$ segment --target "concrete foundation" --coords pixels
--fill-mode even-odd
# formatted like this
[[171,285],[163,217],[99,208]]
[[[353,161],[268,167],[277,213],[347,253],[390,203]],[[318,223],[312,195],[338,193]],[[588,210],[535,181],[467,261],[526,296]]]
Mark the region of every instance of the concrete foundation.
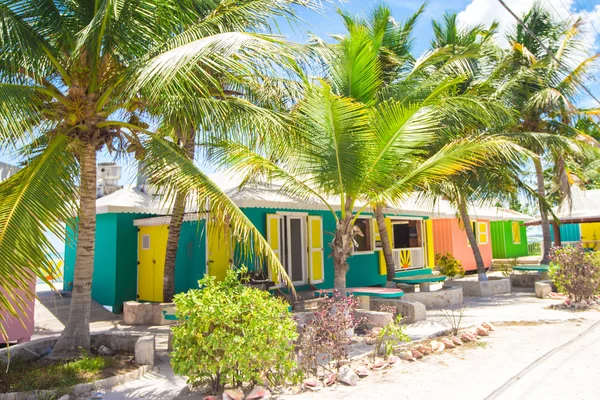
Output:
[[[114,333],[91,333],[91,348],[97,348],[103,345],[115,352],[124,352],[134,354],[136,363],[140,365],[154,365],[155,349],[155,334],[142,334],[127,332],[116,332]],[[50,338],[47,338],[10,346],[10,349],[0,349],[0,363],[8,363],[8,351],[10,350],[10,357],[15,357],[23,359],[25,361],[34,361],[50,354],[52,348],[58,340],[58,336]]]
[[175,314],[176,310],[174,303],[140,303],[133,301],[124,302],[123,313],[124,323],[127,325],[167,325],[177,323],[177,321],[171,320],[165,320],[163,310],[168,314]]
[[549,275],[546,271],[542,274],[534,273],[514,273],[510,275],[511,286],[517,287],[534,288],[536,282],[543,280],[545,281],[549,280]]
[[461,305],[463,301],[463,289],[460,287],[445,287],[441,290],[426,292],[420,291],[422,292],[405,293],[403,300],[405,301],[422,303],[426,309],[437,309],[453,307]]
[[535,282],[535,291],[536,297],[540,298],[544,298],[548,296],[549,296],[552,291],[552,286],[551,281],[547,280],[542,280]]
[[392,313],[388,312],[376,311],[369,310],[357,309],[355,315],[358,320],[363,321],[366,326],[370,329],[377,327],[385,327],[393,321],[393,317]]
[[511,282],[508,278],[494,277],[489,277],[489,280],[479,282],[476,278],[456,279],[449,280],[444,283],[444,287],[446,288],[450,287],[455,288],[459,287],[463,289],[463,296],[484,297],[500,294],[511,293]]
[[[381,306],[394,307],[396,308],[396,312],[404,318],[407,323],[414,323],[414,322],[426,319],[426,309],[425,305],[419,302],[412,301],[408,301],[404,299],[389,299],[373,298],[370,302],[371,310],[376,311],[380,311]],[[402,297],[406,297],[406,295]]]

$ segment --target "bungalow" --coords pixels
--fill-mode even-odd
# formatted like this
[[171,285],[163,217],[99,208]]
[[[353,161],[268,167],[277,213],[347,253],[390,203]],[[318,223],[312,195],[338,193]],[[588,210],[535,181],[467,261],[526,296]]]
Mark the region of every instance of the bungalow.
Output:
[[[120,312],[124,301],[132,300],[161,302],[167,232],[170,219],[162,201],[137,188],[125,188],[97,200],[97,224],[95,266],[92,287],[92,298],[114,312]],[[278,187],[253,186],[239,190],[225,178],[215,179],[267,240],[282,262],[297,289],[333,288],[333,262],[327,248],[335,228],[335,220],[329,209],[319,202],[303,202],[281,194]],[[187,207],[176,260],[175,292],[181,292],[197,286],[197,281],[207,273],[221,280],[230,266],[245,264],[253,271],[262,271],[280,288],[280,283],[271,271],[265,271],[258,261],[242,255],[231,236],[224,233],[227,229],[207,229],[212,222],[210,216]],[[432,267],[434,262],[432,223],[420,210],[384,209],[397,268],[413,268]],[[356,239],[354,256],[349,260],[350,268],[347,277],[348,287],[384,285],[386,281],[386,269],[382,254],[378,228],[371,213],[365,213],[355,222],[364,235]],[[65,289],[69,289],[73,276],[76,242],[71,231],[65,251]]]
[[509,209],[499,209],[504,219],[490,222],[491,231],[492,257],[495,259],[503,259],[523,257],[529,255],[526,227],[523,223],[533,219],[532,217]]

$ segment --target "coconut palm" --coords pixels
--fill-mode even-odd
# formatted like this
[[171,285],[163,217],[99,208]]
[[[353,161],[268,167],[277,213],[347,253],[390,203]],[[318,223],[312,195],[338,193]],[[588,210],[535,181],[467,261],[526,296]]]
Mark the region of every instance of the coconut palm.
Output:
[[518,129],[523,132],[540,132],[573,139],[570,143],[555,141],[559,146],[535,144],[528,148],[537,155],[533,160],[536,176],[536,187],[540,210],[543,241],[542,264],[548,264],[551,242],[545,187],[543,161],[552,162],[558,173],[555,177],[560,188],[560,196],[561,200],[568,196],[570,184],[566,167],[566,158],[581,151],[581,146],[587,143],[595,143],[594,139],[573,128],[573,117],[582,112],[575,104],[582,94],[582,85],[589,77],[589,71],[600,56],[600,53],[589,57],[582,52],[581,18],[569,25],[553,19],[552,14],[537,3],[522,18],[524,24],[539,38],[545,42],[558,61],[554,60],[531,34],[518,24],[508,38],[513,47],[502,64],[507,67],[501,73],[507,77],[504,90],[506,98],[519,113],[520,123]]
[[[348,267],[347,259],[353,254],[355,235],[360,234],[355,226],[356,219],[374,203],[398,204],[416,188],[426,186],[482,162],[489,153],[515,150],[511,144],[491,136],[449,141],[437,151],[430,152],[431,145],[448,133],[441,123],[446,115],[453,114],[455,128],[461,124],[467,131],[472,125],[494,117],[477,98],[453,95],[464,79],[438,79],[435,83],[408,73],[408,77],[386,86],[382,57],[384,29],[372,30],[364,24],[354,22],[345,17],[348,31],[331,49],[334,55],[325,64],[326,75],[312,83],[306,80],[303,98],[294,106],[291,117],[294,122],[286,134],[264,140],[261,146],[248,146],[231,141],[214,144],[213,160],[242,174],[246,174],[250,180],[278,180],[283,192],[303,200],[312,199],[322,202],[331,212],[336,222],[336,228],[331,245],[331,255],[334,260],[334,287],[344,292]],[[435,85],[427,97],[417,94]],[[407,93],[399,101],[389,93]]]
[[[8,298],[2,296],[1,307],[14,313],[10,300],[18,301],[20,294],[16,289],[25,286],[30,270],[43,277],[42,269],[50,268],[47,253],[56,253],[45,236],[46,230],[60,235],[61,225],[77,214],[77,247],[71,308],[68,321],[53,351],[54,356],[76,356],[90,345],[89,326],[96,218],[96,155],[101,149],[133,151],[148,164],[156,163],[164,168],[194,170],[193,188],[202,199],[208,198],[216,217],[226,215],[240,238],[251,241],[275,269],[281,266],[261,235],[207,176],[181,160],[180,150],[148,128],[159,104],[176,107],[180,98],[197,98],[194,108],[179,109],[191,124],[198,109],[215,120],[224,112],[222,104],[213,100],[223,93],[223,86],[210,76],[225,76],[234,83],[236,75],[246,80],[269,71],[273,63],[289,59],[280,40],[271,36],[244,32],[253,21],[258,29],[272,16],[293,16],[292,3],[307,4],[311,1],[223,0],[216,9],[213,1],[136,0],[128,1],[106,0],[102,2],[47,0],[34,1],[1,0],[0,7],[0,146],[7,151],[24,149],[25,168],[0,185],[0,272]],[[179,167],[172,166],[172,162],[182,162]]]

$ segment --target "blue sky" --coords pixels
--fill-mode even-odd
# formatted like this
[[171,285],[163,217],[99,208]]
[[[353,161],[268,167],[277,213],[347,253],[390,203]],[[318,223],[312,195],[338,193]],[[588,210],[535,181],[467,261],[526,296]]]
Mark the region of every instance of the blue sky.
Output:
[[[488,24],[495,20],[499,21],[501,31],[514,23],[514,19],[502,7],[497,0],[430,0],[428,5],[417,26],[415,32],[414,54],[418,55],[428,47],[431,39],[431,19],[440,19],[445,12],[454,12],[459,13],[459,22],[465,24]],[[340,19],[335,10],[339,7],[354,13],[367,12],[381,2],[373,1],[348,0],[343,2],[335,1],[324,4],[324,11],[317,13],[304,9],[298,9],[298,14],[306,23],[293,28],[284,23],[280,25],[281,33],[291,40],[304,43],[308,37],[306,31],[326,39],[332,34],[343,33],[343,26]],[[600,0],[541,0],[541,3],[559,18],[563,19],[581,17],[587,25],[586,32],[586,41],[589,45],[590,50],[598,51],[600,24]],[[395,19],[401,22],[416,11],[421,5],[423,1],[407,0],[390,0],[386,2],[391,8]],[[518,15],[529,8],[535,0],[504,0]],[[122,184],[130,184],[135,182],[135,167],[132,162],[128,162],[124,169]],[[593,82],[589,85],[596,97],[600,97],[600,84]],[[0,161],[14,163],[16,160],[8,154],[1,154]],[[580,104],[584,106],[594,106],[593,100],[589,98],[582,98]],[[104,153],[99,156],[99,161],[109,161],[113,159],[111,155]],[[119,164],[123,165],[125,160],[120,160]]]

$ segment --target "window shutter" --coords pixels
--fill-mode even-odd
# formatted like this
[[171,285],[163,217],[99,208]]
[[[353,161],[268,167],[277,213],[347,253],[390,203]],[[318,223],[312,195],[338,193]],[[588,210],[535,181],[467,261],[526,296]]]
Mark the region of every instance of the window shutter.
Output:
[[318,216],[308,216],[307,218],[308,254],[309,280],[310,284],[318,284],[324,282],[324,259],[323,236],[322,217]]
[[[281,243],[280,236],[281,238],[280,226],[281,216],[276,214],[267,214],[266,218],[267,232],[267,240],[271,248],[279,260],[281,261]],[[278,271],[274,271],[269,266],[268,271],[269,279],[275,283],[275,287],[280,287],[282,283],[279,278]]]
[[486,222],[478,222],[477,224],[478,238],[478,243],[481,244],[488,244],[488,226]]
[[514,222],[513,220],[512,225],[512,234],[513,244],[519,244],[521,243],[520,226],[519,222]]
[[435,257],[434,244],[433,227],[433,223],[431,219],[429,219],[424,221],[425,225],[426,233],[426,243],[427,265],[430,268],[435,268]]

